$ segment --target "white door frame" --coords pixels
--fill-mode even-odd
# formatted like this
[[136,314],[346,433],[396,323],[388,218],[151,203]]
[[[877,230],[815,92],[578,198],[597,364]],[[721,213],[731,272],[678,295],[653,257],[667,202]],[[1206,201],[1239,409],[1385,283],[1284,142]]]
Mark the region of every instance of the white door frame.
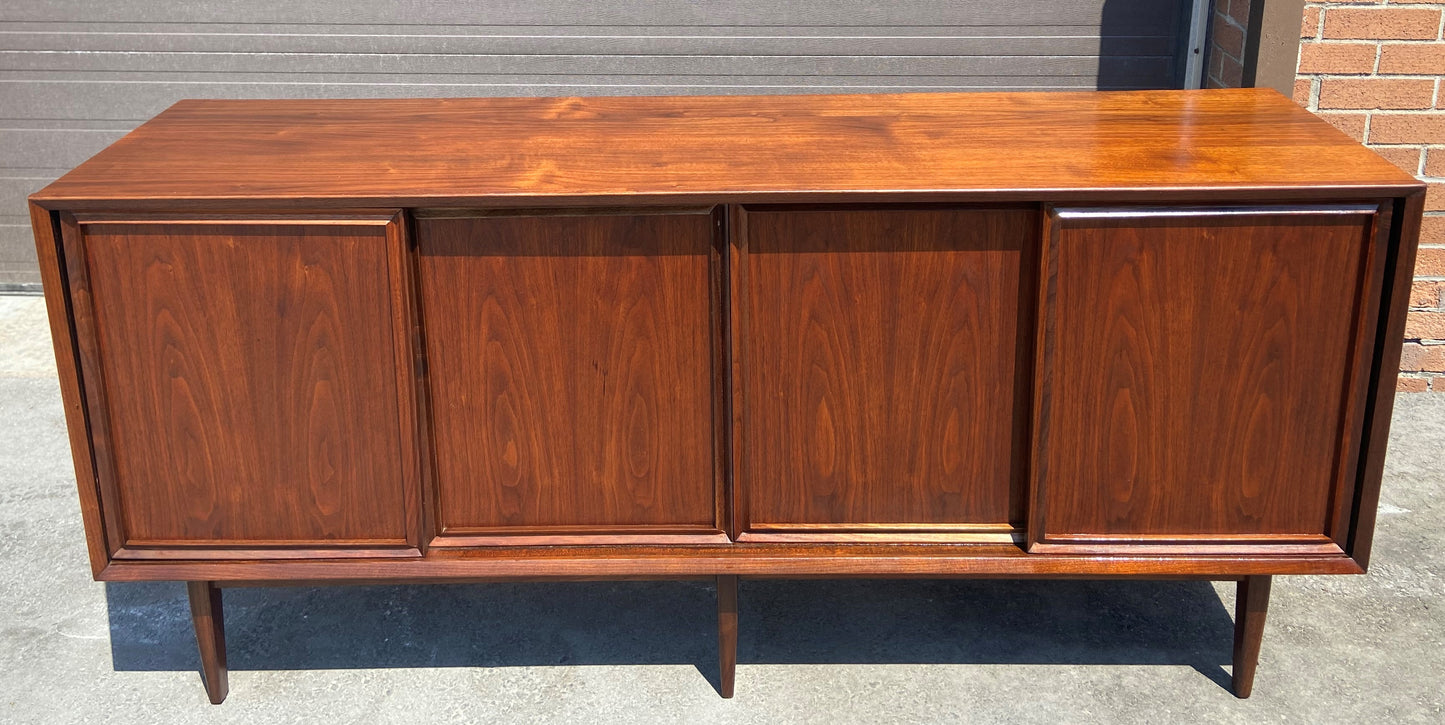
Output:
[[1205,76],[1204,62],[1206,57],[1204,45],[1207,35],[1208,21],[1212,4],[1211,0],[1192,0],[1192,5],[1183,85],[1184,89],[1195,89],[1203,87]]

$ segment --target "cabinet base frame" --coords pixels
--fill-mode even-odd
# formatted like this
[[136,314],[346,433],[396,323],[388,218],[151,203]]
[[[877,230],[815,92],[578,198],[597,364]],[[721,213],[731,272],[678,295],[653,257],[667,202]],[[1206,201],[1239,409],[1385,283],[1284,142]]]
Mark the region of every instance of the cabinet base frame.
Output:
[[433,550],[421,558],[230,561],[112,561],[96,575],[99,581],[213,581],[230,586],[240,582],[264,583],[325,582],[440,582],[549,580],[687,579],[732,575],[759,578],[958,578],[1116,578],[1237,580],[1245,576],[1284,575],[1360,574],[1365,570],[1351,557],[1338,555],[1227,555],[1203,549],[1191,554],[1116,556],[1029,554],[1012,545],[906,544],[734,544],[729,545],[593,547],[490,547],[484,550]]

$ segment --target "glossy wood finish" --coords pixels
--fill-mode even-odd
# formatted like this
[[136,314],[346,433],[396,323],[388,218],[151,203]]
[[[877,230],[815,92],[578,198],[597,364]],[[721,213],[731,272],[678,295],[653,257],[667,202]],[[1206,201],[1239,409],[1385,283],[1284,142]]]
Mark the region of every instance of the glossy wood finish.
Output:
[[1249,694],[1272,574],[1359,574],[1367,564],[1423,198],[1423,186],[1278,95],[1252,90],[1189,93],[251,102],[183,102],[32,198],[32,210],[94,575],[103,581],[187,580],[212,699],[225,696],[219,584],[350,583],[688,578],[718,583],[720,691],[731,696],[736,669],[737,577],[960,577],[1241,579],[1234,688]]
[[734,696],[737,655],[738,623],[738,577],[729,575],[716,577],[718,605],[718,640],[720,683],[720,695],[724,698],[730,698]]
[[1346,541],[1363,400],[1382,266],[1374,239],[1378,220],[1375,205],[1332,207],[1056,209],[1050,215],[1044,277],[1035,461],[1032,551],[1110,552],[1108,547],[1221,545],[1274,547],[1300,545],[1303,551],[1337,551]]
[[816,534],[845,531],[906,535],[934,531],[1008,531],[1023,519],[1022,428],[1026,407],[1016,413],[1016,398],[1027,398],[1028,365],[1020,366],[1016,341],[1029,338],[1018,322],[1023,258],[1038,226],[1036,209],[915,208],[830,210],[762,207],[746,209],[740,239],[746,239],[745,319],[732,321],[743,343],[741,446],[738,485],[743,497],[741,531]]
[[86,409],[80,381],[81,375],[73,329],[75,314],[65,277],[61,233],[58,216],[31,202],[29,209],[41,272],[52,342],[57,360],[57,369],[87,545],[88,556],[93,576],[98,577],[110,561],[110,550],[103,522]]
[[714,375],[712,262],[717,223],[707,209],[645,214],[593,213],[442,217],[423,215],[417,222],[422,307],[425,320],[435,458],[439,546],[452,536],[496,534],[720,534],[719,501],[722,479],[714,454]]
[[1417,190],[1393,204],[1392,229],[1398,230],[1384,257],[1385,269],[1380,307],[1382,311],[1370,355],[1373,361],[1371,376],[1365,390],[1365,424],[1360,443],[1358,482],[1353,509],[1354,518],[1345,552],[1364,569],[1369,564],[1399,367],[1404,330],[1425,202],[1423,190]]
[[1235,627],[1232,659],[1233,663],[1232,685],[1235,695],[1242,699],[1251,695],[1263,634],[1272,581],[1271,576],[1250,576],[1241,580],[1237,585]]
[[222,547],[226,558],[307,556],[309,550],[335,548],[372,556],[415,551],[415,447],[410,395],[399,387],[388,250],[401,247],[399,221],[390,215],[296,220],[82,217],[66,222],[64,237],[69,277],[107,536],[112,558],[206,558]]
[[541,547],[481,547],[469,549],[430,548],[425,558],[267,561],[118,561],[109,564],[98,578],[105,581],[135,581],[204,578],[220,581],[427,581],[654,578],[704,578],[728,574],[751,577],[1112,578],[1116,577],[1226,579],[1259,574],[1360,574],[1364,570],[1343,555],[1203,552],[1154,556],[1031,554],[1011,543],[899,543],[819,544],[741,542],[733,544],[676,544],[557,545]]
[[211,704],[221,704],[228,694],[228,676],[221,588],[208,581],[188,581],[187,590],[191,614],[202,666],[201,674]]
[[255,208],[281,205],[400,206],[578,204],[844,200],[849,194],[873,200],[955,200],[961,191],[995,198],[1067,194],[1073,202],[1150,190],[1182,199],[1209,192],[1299,197],[1346,189],[1352,195],[1409,193],[1418,182],[1272,89],[1223,89],[1182,92],[990,93],[807,96],[181,101],[32,197],[48,209],[73,208],[105,200],[110,208],[157,203]]

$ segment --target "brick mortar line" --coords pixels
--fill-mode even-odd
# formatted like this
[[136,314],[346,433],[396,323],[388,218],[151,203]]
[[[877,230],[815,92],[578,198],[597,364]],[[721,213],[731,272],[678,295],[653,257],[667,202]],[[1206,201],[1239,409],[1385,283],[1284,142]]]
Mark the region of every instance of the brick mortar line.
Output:
[[1433,73],[1420,73],[1416,74],[1396,73],[1381,74],[1376,72],[1322,71],[1310,71],[1306,74],[1336,77],[1347,77],[1351,79],[1408,80],[1437,80],[1441,74]]
[[1229,53],[1229,51],[1218,45],[1213,45],[1212,48],[1219,51],[1221,55],[1243,65],[1243,61],[1239,58],[1237,58]]
[[[1434,115],[1445,116],[1445,108],[1390,109],[1370,108],[1318,108],[1319,112],[1346,112],[1378,114],[1401,116],[1415,116]],[[1444,141],[1420,141],[1418,142],[1391,142],[1396,144],[1407,145],[1418,145],[1422,144],[1433,145],[1441,145]]]
[[[1360,44],[1374,42],[1383,42],[1400,45],[1438,45],[1442,42],[1442,38],[1438,36],[1434,38],[1393,38],[1385,39],[1364,37],[1354,38],[1329,38],[1317,37],[1313,38],[1305,36],[1300,37],[1302,41],[1316,43],[1322,45]],[[1445,14],[1442,14],[1442,19],[1445,19]]]
[[1301,42],[1308,42],[1324,46],[1347,45],[1359,45],[1373,43],[1379,43],[1402,46],[1441,45],[1443,41],[1439,38],[1388,38],[1384,39],[1378,38],[1326,38],[1307,36],[1301,36]]
[[1409,9],[1440,9],[1445,8],[1445,2],[1403,3],[1392,3],[1388,4],[1380,3],[1344,2],[1312,2],[1307,4],[1306,8],[1329,9],[1359,9],[1363,10],[1396,8]]
[[1433,39],[1427,38],[1325,38],[1302,35],[1300,40],[1326,46],[1343,45],[1355,45],[1373,43],[1379,43],[1402,46],[1439,45],[1443,42],[1438,38]]

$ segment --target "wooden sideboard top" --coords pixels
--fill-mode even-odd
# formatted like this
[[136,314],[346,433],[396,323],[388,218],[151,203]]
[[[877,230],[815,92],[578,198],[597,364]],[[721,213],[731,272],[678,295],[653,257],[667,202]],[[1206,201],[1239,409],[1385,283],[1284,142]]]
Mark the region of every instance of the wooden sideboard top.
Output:
[[69,208],[82,202],[111,201],[117,207],[173,202],[203,206],[244,206],[259,200],[297,205],[453,205],[472,200],[543,205],[791,200],[887,200],[891,197],[1028,199],[1053,192],[1088,192],[1093,199],[1168,190],[1175,199],[1227,190],[1288,196],[1291,189],[1399,192],[1421,188],[1413,178],[1271,89],[1187,91],[776,96],[273,100],[187,100],[179,102],[32,197],[47,208]]

